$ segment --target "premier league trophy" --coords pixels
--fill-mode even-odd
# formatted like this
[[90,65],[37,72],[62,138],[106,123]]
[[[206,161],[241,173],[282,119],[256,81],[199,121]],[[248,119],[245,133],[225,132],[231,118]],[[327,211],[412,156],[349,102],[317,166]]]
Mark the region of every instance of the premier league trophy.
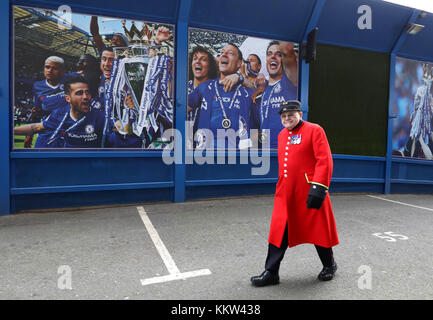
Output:
[[155,45],[156,27],[151,24],[143,24],[141,32],[135,25],[134,20],[129,31],[126,27],[126,22],[122,20],[123,28],[130,44],[128,47],[114,47],[115,59],[112,70],[112,115],[117,131],[126,138],[127,135],[134,135],[142,138],[144,148],[161,148],[165,146],[162,136],[164,130],[173,125],[172,73],[172,60],[169,47],[165,45]]

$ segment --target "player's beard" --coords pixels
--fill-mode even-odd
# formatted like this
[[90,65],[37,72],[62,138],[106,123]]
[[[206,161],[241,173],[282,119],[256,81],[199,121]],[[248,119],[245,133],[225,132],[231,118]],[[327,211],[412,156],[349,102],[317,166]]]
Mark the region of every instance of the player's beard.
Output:
[[79,106],[72,106],[72,109],[76,115],[80,118],[86,114],[90,111],[90,99],[89,101],[85,100],[87,101],[80,101],[78,105]]

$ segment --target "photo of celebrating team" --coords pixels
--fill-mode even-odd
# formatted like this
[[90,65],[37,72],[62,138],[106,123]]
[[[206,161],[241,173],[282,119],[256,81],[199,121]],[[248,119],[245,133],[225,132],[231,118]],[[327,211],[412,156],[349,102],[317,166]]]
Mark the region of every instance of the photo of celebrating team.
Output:
[[[162,150],[173,141],[163,134],[174,127],[174,26],[71,13],[71,24],[65,28],[57,11],[14,6],[14,93],[13,118],[14,149],[61,148],[121,148]],[[281,102],[298,99],[298,44],[294,43],[191,28],[189,40],[188,83],[188,94],[186,128],[186,148],[233,148],[237,149],[260,148],[277,149],[277,137],[282,128],[278,112]],[[219,131],[233,133],[236,138],[218,137]]]
[[[194,29],[190,29],[189,56],[188,105],[187,117],[189,129],[193,132],[194,140],[189,141],[189,146],[197,148],[220,148],[225,146],[229,148],[244,149],[257,147],[277,149],[277,135],[283,129],[278,111],[281,103],[285,101],[297,99],[298,95],[298,47],[296,43],[262,39],[239,35]],[[231,140],[224,136],[218,135],[218,131],[229,131],[236,133],[236,139]]]
[[169,141],[162,137],[165,131],[173,127],[173,82],[174,26],[78,14],[71,14],[70,25],[65,26],[65,22],[57,11],[14,6],[14,111],[14,149],[27,148],[113,148],[162,149]]

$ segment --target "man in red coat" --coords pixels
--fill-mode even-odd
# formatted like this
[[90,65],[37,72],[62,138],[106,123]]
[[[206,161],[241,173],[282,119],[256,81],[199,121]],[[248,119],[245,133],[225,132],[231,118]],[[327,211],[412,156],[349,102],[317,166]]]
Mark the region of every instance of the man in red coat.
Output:
[[279,283],[279,267],[287,248],[304,243],[314,244],[323,266],[322,270],[318,276],[318,280],[327,281],[332,279],[337,269],[337,265],[333,257],[332,247],[339,243],[334,216],[328,191],[331,180],[333,165],[332,154],[324,131],[319,125],[302,120],[301,103],[295,99],[281,104],[279,111],[284,128],[278,135],[278,150],[279,178],[277,183],[269,237],[268,253],[265,265],[265,270],[261,275],[250,278],[253,286],[264,286]]

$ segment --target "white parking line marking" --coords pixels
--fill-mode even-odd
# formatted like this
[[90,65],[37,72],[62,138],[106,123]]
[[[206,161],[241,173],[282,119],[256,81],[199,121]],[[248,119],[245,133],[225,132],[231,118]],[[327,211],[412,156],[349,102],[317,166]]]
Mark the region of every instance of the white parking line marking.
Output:
[[170,274],[176,274],[180,272],[171,256],[161,239],[158,233],[151,222],[148,216],[143,207],[136,207],[144,224],[146,228],[160,255]]
[[146,212],[143,207],[137,207],[140,216],[151,238],[154,243],[156,248],[168,270],[169,275],[165,276],[154,277],[152,278],[141,280],[142,285],[145,285],[183,279],[184,280],[188,278],[205,275],[210,275],[211,271],[208,269],[204,269],[182,273],[179,270],[170,254],[150,220]]
[[387,199],[375,196],[369,195],[367,195],[367,196],[378,199],[390,202],[395,203],[412,207],[420,209],[428,210],[429,211],[433,211],[433,209],[419,206],[409,204],[397,201]]
[[146,285],[165,282],[176,280],[184,280],[188,278],[200,276],[205,275],[210,275],[211,273],[209,269],[200,269],[202,270],[198,270],[189,272],[175,274],[171,274],[164,276],[150,278],[141,280],[141,283],[143,286]]

